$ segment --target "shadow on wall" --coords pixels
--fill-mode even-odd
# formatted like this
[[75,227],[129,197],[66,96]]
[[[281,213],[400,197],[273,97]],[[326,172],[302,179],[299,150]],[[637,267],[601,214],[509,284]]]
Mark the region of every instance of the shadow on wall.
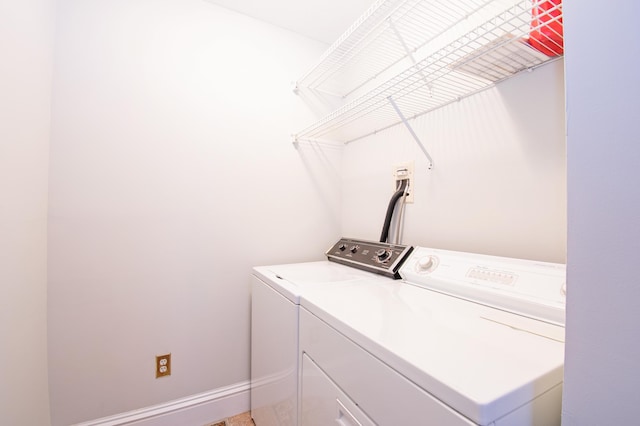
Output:
[[329,214],[326,219],[334,229],[340,229],[341,195],[341,170],[340,166],[341,162],[343,147],[342,145],[329,143],[306,141],[295,142],[294,145],[305,168],[307,175],[316,191],[317,195],[324,205]]

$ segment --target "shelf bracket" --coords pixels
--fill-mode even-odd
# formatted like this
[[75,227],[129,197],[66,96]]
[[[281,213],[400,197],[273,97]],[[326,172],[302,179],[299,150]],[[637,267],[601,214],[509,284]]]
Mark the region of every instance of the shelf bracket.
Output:
[[431,83],[428,79],[424,72],[419,66],[414,56],[415,50],[410,50],[405,41],[397,27],[390,17],[386,19],[389,26],[396,36],[398,41],[401,45],[406,54],[405,58],[408,57],[416,70],[424,81],[431,95],[433,88]]
[[427,158],[429,163],[428,168],[430,171],[433,167],[433,161],[431,157],[419,138],[397,105],[393,98],[390,95],[387,99],[393,107],[405,126],[408,130],[415,141],[421,149]]

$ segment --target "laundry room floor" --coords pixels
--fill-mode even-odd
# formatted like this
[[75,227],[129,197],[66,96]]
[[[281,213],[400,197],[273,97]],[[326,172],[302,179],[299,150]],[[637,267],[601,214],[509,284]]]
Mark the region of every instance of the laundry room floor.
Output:
[[207,426],[254,426],[254,423],[251,417],[250,412],[246,412],[228,418],[215,423],[211,424]]

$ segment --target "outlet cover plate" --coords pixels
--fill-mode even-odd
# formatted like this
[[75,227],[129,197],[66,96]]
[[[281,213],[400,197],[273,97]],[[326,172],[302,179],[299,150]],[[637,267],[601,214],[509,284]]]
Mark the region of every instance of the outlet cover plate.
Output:
[[160,355],[156,356],[156,378],[164,377],[171,375],[171,354]]

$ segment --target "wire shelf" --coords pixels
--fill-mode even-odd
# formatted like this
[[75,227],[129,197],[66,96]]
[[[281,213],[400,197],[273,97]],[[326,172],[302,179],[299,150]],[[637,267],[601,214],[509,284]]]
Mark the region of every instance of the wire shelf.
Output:
[[[445,2],[434,0],[377,1],[323,56],[320,61],[298,81],[298,90],[322,91],[353,99],[340,108],[295,135],[295,140],[329,139],[348,143],[400,123],[390,97],[407,118],[413,118],[480,91],[523,70],[533,68],[562,55],[562,18],[560,1],[518,0],[458,0]],[[538,44],[534,49],[532,39],[535,33]],[[385,82],[376,86],[378,79]]]

